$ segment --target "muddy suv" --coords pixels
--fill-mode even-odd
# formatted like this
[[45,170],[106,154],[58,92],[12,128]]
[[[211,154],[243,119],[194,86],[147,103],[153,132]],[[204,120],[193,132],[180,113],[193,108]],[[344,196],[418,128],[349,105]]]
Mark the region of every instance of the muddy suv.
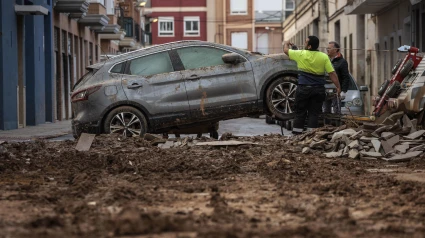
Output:
[[140,136],[147,132],[156,133],[166,133],[175,129],[182,129],[202,126],[215,130],[218,121],[263,113],[273,114],[278,118],[285,120],[294,116],[294,97],[297,79],[297,64],[284,54],[264,55],[243,50],[224,45],[199,41],[180,41],[156,46],[120,55],[104,62],[87,67],[89,72],[78,81],[74,87],[71,97],[74,117],[72,123],[74,136],[78,137],[82,132],[97,133],[120,133],[126,136]]

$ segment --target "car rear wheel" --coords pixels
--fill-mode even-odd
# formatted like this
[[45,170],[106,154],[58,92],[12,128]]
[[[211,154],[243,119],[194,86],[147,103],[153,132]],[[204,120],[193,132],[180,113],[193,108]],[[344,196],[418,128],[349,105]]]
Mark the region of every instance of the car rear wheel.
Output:
[[272,82],[267,89],[266,94],[266,99],[268,110],[273,114],[280,120],[287,120],[295,118],[295,97],[297,86],[297,78],[290,76],[277,79]]
[[147,130],[147,122],[143,114],[138,110],[132,107],[127,106],[123,106],[115,109],[111,111],[108,115],[105,120],[104,127],[104,131],[109,134],[116,133],[126,137],[139,136],[144,136]]
[[412,61],[411,59],[407,61],[405,65],[403,65],[402,69],[400,71],[400,76],[403,78],[407,76],[412,69],[414,65],[413,59]]

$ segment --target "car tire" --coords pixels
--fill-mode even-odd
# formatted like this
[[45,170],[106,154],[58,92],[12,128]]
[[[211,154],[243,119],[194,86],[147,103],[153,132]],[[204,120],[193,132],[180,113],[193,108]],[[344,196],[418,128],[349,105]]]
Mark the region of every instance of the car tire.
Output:
[[383,84],[381,86],[378,91],[378,95],[381,96],[384,94],[390,82],[389,80],[385,80]]
[[210,132],[210,137],[216,139],[220,138],[219,137],[218,131],[215,130]]
[[276,121],[270,116],[266,115],[266,124],[276,124]]
[[406,63],[407,64],[403,65],[402,69],[400,71],[400,76],[403,78],[405,78],[409,73],[412,69],[414,65],[414,64],[413,60],[409,59]]
[[397,81],[395,81],[390,87],[387,92],[387,96],[390,98],[391,98],[395,97],[400,88],[400,83]]
[[289,120],[295,118],[295,95],[297,87],[297,78],[292,76],[286,76],[272,81],[272,83],[267,87],[265,98],[267,107],[270,112],[277,118],[281,120]]
[[397,71],[403,61],[403,59],[399,59],[392,69],[392,74],[394,75]]
[[108,134],[115,133],[119,133],[126,137],[137,136],[144,136],[147,130],[147,122],[145,116],[140,111],[133,107],[127,106],[123,106],[114,109],[109,113],[104,122],[104,132]]

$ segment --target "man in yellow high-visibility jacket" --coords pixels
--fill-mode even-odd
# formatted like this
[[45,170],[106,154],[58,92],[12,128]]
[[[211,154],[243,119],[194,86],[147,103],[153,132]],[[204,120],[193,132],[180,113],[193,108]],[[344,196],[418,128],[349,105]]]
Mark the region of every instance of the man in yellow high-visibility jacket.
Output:
[[301,134],[304,130],[305,120],[308,113],[307,131],[311,130],[318,127],[318,119],[321,112],[323,103],[326,97],[325,86],[326,82],[324,77],[326,72],[328,73],[330,78],[337,88],[338,95],[340,94],[341,90],[337,75],[327,54],[318,51],[319,43],[319,39],[315,36],[309,36],[305,42],[305,50],[292,50],[291,47],[293,44],[289,42],[284,42],[284,53],[288,55],[290,59],[297,62],[299,71],[298,84],[295,97],[295,118],[292,134]]

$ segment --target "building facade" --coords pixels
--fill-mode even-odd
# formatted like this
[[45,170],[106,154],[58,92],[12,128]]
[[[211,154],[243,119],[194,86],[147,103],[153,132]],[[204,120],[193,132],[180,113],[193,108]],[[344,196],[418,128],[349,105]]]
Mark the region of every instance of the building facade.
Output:
[[9,1],[0,1],[0,117],[0,130],[6,130],[15,129],[29,125],[35,125],[54,120],[54,112],[53,108],[54,100],[54,75],[52,65],[54,65],[52,35],[53,37],[53,15],[52,10],[53,2],[49,0],[11,0]]
[[150,34],[151,43],[155,45],[176,41],[187,40],[198,40],[207,41],[207,0],[181,0],[177,1],[169,0],[151,0],[147,3],[147,7],[145,12],[146,19],[146,23],[145,25],[146,29]]

